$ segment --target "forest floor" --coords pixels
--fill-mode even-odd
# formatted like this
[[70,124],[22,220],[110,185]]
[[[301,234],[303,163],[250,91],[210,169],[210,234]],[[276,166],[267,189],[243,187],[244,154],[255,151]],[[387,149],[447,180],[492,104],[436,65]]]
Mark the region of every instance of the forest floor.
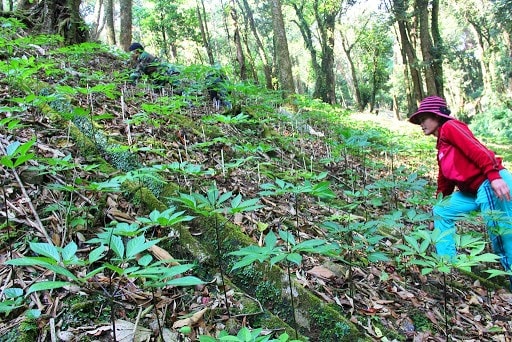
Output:
[[[25,101],[24,110],[16,113],[23,126],[14,131],[0,125],[0,144],[3,156],[13,141],[26,142],[37,135],[37,141],[33,148],[37,157],[16,169],[1,165],[2,189],[0,251],[0,299],[5,301],[8,288],[18,287],[24,290],[36,283],[55,279],[54,273],[45,271],[36,265],[22,268],[4,265],[7,260],[33,255],[28,242],[45,242],[45,235],[57,246],[66,246],[71,240],[78,244],[78,254],[85,258],[90,251],[85,244],[110,222],[117,221],[132,223],[147,213],[145,208],[122,192],[100,193],[89,190],[80,190],[77,181],[108,179],[114,175],[94,166],[98,163],[70,134],[70,121],[55,120],[38,107]],[[384,262],[357,263],[349,270],[323,257],[305,256],[303,262],[292,270],[297,281],[327,303],[335,305],[369,340],[452,341],[512,341],[512,295],[503,280],[498,287],[485,286],[480,278],[455,270],[447,274],[430,273],[424,276],[414,265],[405,269],[392,259]],[[115,91],[124,93],[124,100],[101,93],[75,94],[73,100],[75,106],[94,111],[99,128],[110,138],[125,142],[132,147],[144,147],[151,141],[155,150],[137,149],[138,161],[145,166],[185,161],[201,165],[204,170],[217,170],[216,176],[204,176],[198,183],[204,184],[205,177],[214,181],[219,189],[240,194],[245,198],[260,198],[261,172],[247,160],[229,168],[228,162],[237,163],[236,152],[230,142],[264,140],[264,134],[227,124],[216,123],[227,140],[208,138],[199,131],[169,119],[153,126],[150,120],[156,115],[128,125],[126,118],[137,118],[144,109],[144,104],[156,104],[162,94],[136,85],[116,84]],[[11,311],[4,314],[0,323],[0,341],[15,341],[25,319],[23,313],[28,309],[38,309],[44,314],[35,320],[38,333],[33,340],[108,340],[110,335],[110,319],[113,314],[130,328],[143,320],[138,308],[147,308],[149,295],[134,283],[124,284],[123,293],[116,298],[119,307],[115,313],[110,312],[97,294],[105,290],[110,279],[104,274],[97,274],[95,285],[85,288],[70,287],[31,293]],[[166,340],[184,341],[197,340],[198,334],[212,334],[227,327],[227,319],[209,319],[202,309],[224,305],[223,295],[215,282],[189,289],[174,288],[161,297],[157,307],[169,313],[165,325],[173,335]],[[257,244],[263,234],[256,223],[267,222],[270,230],[277,229],[283,217],[299,216],[302,223],[295,227],[301,239],[325,237],[325,233],[313,223],[330,216],[324,205],[314,197],[303,197],[298,214],[291,197],[262,198],[264,207],[251,213],[237,216],[234,222]],[[84,73],[108,75],[126,70],[125,59],[103,52],[92,54],[78,66],[68,65],[60,76],[38,70],[37,81],[57,87],[84,87],[81,78]],[[331,135],[329,126],[309,122],[316,134],[298,132],[300,127],[289,123],[273,121],[270,126],[280,135],[297,137],[290,144],[314,161],[331,155],[325,140]],[[351,114],[344,122],[348,126],[371,122],[397,135],[416,137],[410,124],[392,118],[382,112],[378,115],[367,113]],[[257,151],[254,155],[277,165],[283,174],[308,170],[310,161],[276,145],[271,152]],[[238,115],[215,107],[205,98],[201,105],[179,107],[179,113],[195,122],[214,114]],[[26,90],[13,88],[4,78],[0,83],[0,106],[12,105],[13,99],[26,97]],[[348,177],[342,173],[342,160],[325,166],[330,181],[349,185]],[[390,215],[387,206],[375,207],[361,202],[356,217],[367,209],[374,221]],[[362,154],[347,156],[354,170],[363,171],[363,159],[379,155],[365,150]],[[195,179],[170,175],[168,181],[176,182],[183,189],[194,188]],[[401,238],[387,237],[380,243],[394,253]],[[179,323],[197,312],[190,331],[184,335]],[[364,170],[371,182],[377,182],[383,173],[369,166]],[[149,341],[157,327],[145,320],[145,336]],[[52,171],[41,161],[61,160]],[[107,203],[99,220],[96,210],[105,198]],[[397,153],[396,165],[409,165]],[[237,317],[239,326],[248,325],[245,317]],[[336,197],[350,200],[340,189]],[[57,51],[51,56],[58,64],[60,56]],[[37,50],[23,52],[39,58]],[[192,235],[201,235],[201,228],[195,227]],[[387,337],[386,331],[395,332],[394,337]],[[155,237],[168,235],[157,231]],[[83,213],[80,208],[89,208],[89,212]],[[77,266],[74,271],[85,272]]]

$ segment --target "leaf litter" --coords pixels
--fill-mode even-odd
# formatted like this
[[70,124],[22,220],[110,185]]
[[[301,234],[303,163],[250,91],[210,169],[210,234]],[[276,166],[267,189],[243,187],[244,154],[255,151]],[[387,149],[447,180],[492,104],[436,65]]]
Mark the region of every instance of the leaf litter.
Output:
[[[144,210],[120,193],[104,194],[92,191],[85,192],[72,185],[78,171],[81,181],[104,179],[111,177],[99,168],[86,169],[90,162],[65,132],[55,130],[51,121],[35,108],[30,108],[20,116],[29,124],[14,137],[2,130],[0,137],[1,146],[8,146],[14,139],[24,142],[37,135],[36,154],[40,157],[54,158],[73,157],[73,170],[45,173],[38,177],[21,170],[19,182],[11,170],[2,167],[3,199],[0,212],[3,222],[9,217],[10,240],[2,240],[0,259],[0,296],[12,287],[28,288],[35,283],[55,279],[52,274],[37,266],[14,269],[3,264],[6,260],[29,255],[28,241],[49,239],[56,245],[64,245],[73,240],[79,244],[79,252],[83,257],[92,252],[83,245],[107,220],[133,223],[136,217],[144,214]],[[404,339],[415,341],[442,341],[445,321],[443,288],[439,277],[433,274],[424,277],[419,270],[399,271],[392,262],[380,262],[350,267],[331,261],[327,258],[307,255],[302,264],[294,269],[296,280],[326,302],[335,304],[372,339],[386,341],[384,329],[395,331]],[[155,311],[147,309],[155,306],[160,314],[166,313],[171,319],[165,322],[164,340],[191,340],[200,333],[211,334],[230,327],[226,317],[215,320],[209,314],[214,308],[224,306],[224,301],[215,281],[189,291],[173,287],[160,290],[155,294],[141,288],[134,282],[125,282],[114,295],[116,303],[115,324],[117,341],[144,341],[155,335]],[[153,137],[161,152],[139,150],[136,155],[146,165],[186,160],[202,165],[203,169],[221,169],[233,150],[227,143],[214,144],[205,149],[193,147],[204,140],[201,134],[173,124],[155,127],[145,122],[128,126],[123,117],[136,117],[140,110],[140,103],[152,103],[158,92],[149,91],[125,104],[125,112],[121,114],[118,100],[107,97],[95,98],[95,115],[108,114],[113,119],[101,121],[101,129],[108,134],[144,146],[147,137]],[[96,294],[107,290],[113,279],[98,273],[91,282],[82,287],[69,286],[64,290],[43,291],[30,294],[29,305],[16,308],[0,322],[0,336],[5,335],[23,321],[23,313],[28,307],[39,309],[43,315],[38,324],[50,324],[62,341],[71,341],[87,335],[98,340],[108,340],[113,335],[105,303],[98,302]],[[489,289],[478,280],[455,271],[448,276],[452,284],[447,297],[448,317],[452,341],[512,341],[512,295],[504,288]],[[300,224],[295,224],[300,239],[320,237],[325,233],[314,224],[320,218],[330,216],[329,209],[314,198],[303,197],[299,212],[292,204],[293,197],[262,197],[263,208],[254,212],[236,215],[235,222],[257,244],[268,230],[279,226],[283,217],[300,217]],[[246,198],[257,198],[262,175],[253,168],[241,167],[212,177],[220,189],[237,190]],[[330,152],[321,135],[297,135],[292,127],[276,128],[285,136],[295,136],[288,141],[305,155],[328,156]],[[68,306],[65,301],[73,296],[96,306],[96,316],[73,322],[66,321]],[[280,159],[278,167],[282,172],[308,169],[308,162],[275,147]],[[123,62],[106,53],[94,57],[89,69],[107,72],[124,68]],[[208,104],[180,110],[183,115],[196,118],[215,113],[215,108]],[[150,251],[157,260],[173,259],[172,252],[153,245]],[[246,139],[241,131],[228,125],[218,124],[225,136]],[[192,186],[192,180],[184,176],[169,176],[185,190]],[[0,81],[0,98],[15,97],[4,81]],[[103,201],[107,204],[104,219],[94,212]],[[187,338],[178,331],[185,326],[192,326],[195,330]],[[335,182],[342,161],[330,165]],[[84,95],[77,95],[76,102],[86,107],[90,100]],[[364,173],[362,161],[350,156],[354,167]],[[367,120],[376,118],[358,114],[352,120]],[[229,300],[234,306],[241,305],[232,292]],[[89,212],[70,212],[71,208],[89,208]],[[32,169],[41,167],[35,159],[28,162]],[[264,221],[270,225],[262,232],[257,225]],[[73,271],[84,274],[86,270],[77,265]],[[46,188],[49,183],[70,188]],[[267,160],[273,160],[267,153],[257,152]],[[376,218],[387,213],[377,211],[372,213]],[[315,131],[327,131],[327,127],[315,127]],[[137,90],[129,87],[122,90],[129,93]],[[398,242],[389,240],[390,250]],[[378,178],[369,170],[369,177]],[[40,341],[52,334],[50,330]],[[74,86],[72,78],[67,85]],[[69,216],[74,219],[70,227]],[[7,235],[5,226],[1,233]],[[75,214],[84,216],[82,221]]]

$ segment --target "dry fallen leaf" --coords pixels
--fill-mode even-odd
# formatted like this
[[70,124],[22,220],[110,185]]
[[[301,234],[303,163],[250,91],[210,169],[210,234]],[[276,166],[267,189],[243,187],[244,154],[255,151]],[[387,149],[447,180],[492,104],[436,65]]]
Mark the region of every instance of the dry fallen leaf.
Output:
[[[149,250],[157,259],[161,261],[164,260],[174,260],[174,259],[171,254],[162,248],[157,246],[158,245],[154,245],[149,248]],[[170,262],[169,261],[169,265],[174,266],[179,265],[179,263],[174,261]]]
[[128,321],[122,320],[115,320],[116,338],[116,342],[138,342],[147,341],[151,336],[151,330],[140,326],[136,326],[135,324]]
[[180,328],[184,326],[192,326],[199,322],[202,318],[205,313],[208,309],[209,308],[205,308],[195,313],[191,316],[187,318],[180,320],[176,321],[173,325],[173,328]]
[[307,273],[317,277],[328,279],[329,279],[335,276],[335,275],[333,272],[326,268],[322,266],[316,266],[311,269],[312,270],[307,271]]

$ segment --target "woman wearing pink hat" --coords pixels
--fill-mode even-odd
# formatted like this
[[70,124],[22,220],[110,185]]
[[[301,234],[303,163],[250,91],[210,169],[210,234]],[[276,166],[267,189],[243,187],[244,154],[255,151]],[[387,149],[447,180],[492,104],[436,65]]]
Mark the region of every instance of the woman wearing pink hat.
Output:
[[[420,125],[425,135],[432,135],[437,137],[437,156],[439,168],[437,186],[437,195],[442,194],[444,199],[433,208],[434,226],[442,232],[452,230],[454,234],[449,234],[436,244],[437,254],[452,258],[456,255],[455,236],[455,221],[465,214],[479,209],[482,213],[488,229],[494,251],[498,255],[506,271],[511,270],[512,262],[512,203],[511,199],[512,179],[511,173],[503,167],[501,158],[496,157],[494,153],[477,140],[466,124],[452,117],[444,99],[437,96],[429,96],[422,101],[417,112],[408,119],[411,123]],[[456,186],[459,191],[454,191]]]

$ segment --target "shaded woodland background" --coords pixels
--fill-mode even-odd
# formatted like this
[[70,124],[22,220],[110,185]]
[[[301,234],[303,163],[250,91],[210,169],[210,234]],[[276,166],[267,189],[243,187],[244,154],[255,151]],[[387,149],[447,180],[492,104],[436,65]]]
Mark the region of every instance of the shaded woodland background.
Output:
[[[457,265],[447,265],[433,256],[427,228],[435,180],[434,142],[404,120],[425,94],[445,94],[456,116],[470,123],[475,132],[510,161],[510,44],[509,1],[386,1],[368,8],[359,1],[233,1],[116,3],[61,1],[2,2],[0,46],[0,141],[2,156],[1,310],[0,335],[2,341],[113,339],[121,330],[132,337],[139,332],[146,338],[185,341],[262,327],[267,338],[283,336],[313,341],[374,340],[420,341],[467,340],[508,341],[511,329],[509,316],[512,299],[505,276],[487,277],[500,269],[487,252],[485,231],[478,217],[469,216],[459,228],[466,242]],[[156,88],[149,83],[128,84],[127,47],[134,39],[143,43],[151,52],[179,66],[183,96],[174,96],[172,87]],[[228,73],[231,108],[215,107],[207,98],[205,75],[218,67]],[[272,235],[277,236],[272,256],[285,261],[270,267],[263,262],[232,270],[240,258],[230,255],[251,246],[253,257],[272,242]],[[290,254],[291,240],[333,249],[337,254],[325,255],[306,248]],[[217,205],[216,191],[230,200]],[[207,211],[193,201],[210,201]]]
[[480,0],[451,1],[443,0],[394,0],[376,1],[292,0],[252,1],[248,0],[145,1],[122,0],[72,1],[55,0],[11,2],[3,0],[3,16],[13,9],[40,31],[64,35],[66,43],[100,40],[126,50],[132,41],[140,41],[153,53],[171,62],[180,64],[197,63],[222,66],[234,80],[245,80],[281,90],[286,94],[308,94],[325,102],[374,112],[380,109],[393,110],[400,119],[414,111],[419,101],[427,95],[435,94],[446,97],[454,113],[465,121],[478,120],[484,130],[494,129],[493,135],[509,130],[505,121],[491,128],[493,120],[509,115],[512,69],[511,63],[512,45],[510,35],[512,30],[511,3],[505,0],[484,1]]

